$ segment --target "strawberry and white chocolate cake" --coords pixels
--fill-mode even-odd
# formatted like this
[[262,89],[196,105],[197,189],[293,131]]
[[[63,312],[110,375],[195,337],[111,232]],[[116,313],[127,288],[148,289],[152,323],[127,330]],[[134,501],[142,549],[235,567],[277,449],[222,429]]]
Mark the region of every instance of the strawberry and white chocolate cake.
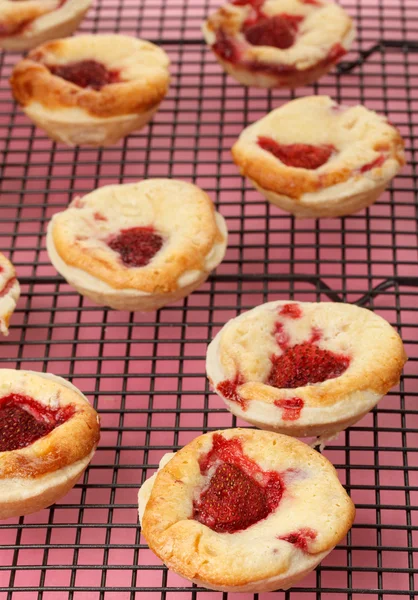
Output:
[[232,149],[233,158],[241,173],[272,203],[298,217],[333,217],[351,214],[359,211],[375,202],[405,163],[404,144],[399,132],[386,118],[360,105],[351,107],[338,105],[328,96],[311,96],[294,100],[273,111],[244,130]]
[[392,387],[397,384],[407,358],[400,337],[386,320],[366,309],[342,303],[310,303],[277,301],[261,305],[228,322],[209,345],[207,353],[207,375],[214,389],[233,414],[261,428],[288,434],[297,437],[316,436],[325,441],[356,422],[369,412]]
[[170,569],[199,585],[212,589],[235,592],[260,592],[289,588],[315,568],[328,553],[342,540],[353,523],[355,512],[354,505],[341,485],[334,468],[328,460],[302,442],[276,433],[245,429],[230,429],[206,434],[195,439],[175,454],[166,455],[161,462],[159,471],[143,484],[139,493],[139,515],[143,533],[151,549]]
[[224,219],[215,209],[210,197],[197,186],[185,182],[167,179],[150,179],[132,184],[106,186],[73,201],[69,208],[53,217],[48,228],[47,248],[51,261],[57,270],[73,287],[99,305],[106,305],[119,310],[151,311],[185,297],[202,284],[223,259],[227,242],[227,231]]
[[15,269],[11,262],[2,254],[0,252],[0,333],[6,337],[9,333],[8,329],[11,316],[15,309],[20,296],[20,286],[16,276]]
[[355,36],[355,30],[351,19],[344,9],[329,0],[233,0],[208,17],[203,27],[204,36],[219,62],[227,72],[244,85],[268,88],[284,87],[293,88],[313,83],[330,70],[349,49]]
[[133,131],[143,128],[152,118],[168,90],[170,79],[168,57],[164,51],[150,42],[128,36],[112,34],[92,34],[57,40],[44,44],[35,49],[15,66],[10,81],[14,97],[29,118],[39,127],[45,130],[53,140],[69,145],[107,146],[115,143]]
[[98,415],[80,391],[64,379],[50,374],[0,369],[0,520],[30,514],[51,505],[67,493],[74,485],[91,460],[99,440],[100,434]]
[[0,0],[0,47],[9,50],[23,51],[34,47],[46,41],[71,35],[80,23],[91,5],[92,0]]

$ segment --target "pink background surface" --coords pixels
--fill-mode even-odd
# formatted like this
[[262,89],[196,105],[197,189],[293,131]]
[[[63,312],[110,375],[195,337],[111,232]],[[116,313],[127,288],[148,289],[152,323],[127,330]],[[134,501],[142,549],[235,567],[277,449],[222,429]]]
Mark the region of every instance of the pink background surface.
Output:
[[[261,302],[292,297],[302,301],[340,299],[370,306],[399,329],[410,357],[401,385],[381,401],[379,408],[333,442],[324,453],[335,464],[357,507],[357,520],[348,538],[314,572],[289,593],[259,594],[258,599],[339,600],[414,598],[414,548],[418,543],[417,499],[418,495],[417,324],[417,253],[416,162],[418,53],[379,49],[364,64],[346,75],[332,73],[315,86],[297,90],[296,97],[313,93],[328,94],[345,103],[361,103],[387,114],[405,136],[409,164],[377,203],[367,211],[343,219],[298,221],[268,204],[238,174],[228,150],[242,128],[292,97],[292,92],[245,89],[224,74],[201,41],[200,22],[218,4],[214,1],[96,0],[80,31],[119,31],[159,42],[171,56],[173,80],[170,93],[150,127],[107,150],[70,149],[52,144],[12,103],[7,80],[17,54],[0,55],[0,152],[3,165],[0,193],[0,248],[15,261],[24,289],[8,340],[0,342],[0,366],[49,371],[67,377],[90,398],[101,413],[103,430],[100,447],[89,470],[73,491],[56,506],[27,518],[0,523],[0,600],[68,599],[225,600],[226,594],[194,590],[187,582],[163,569],[159,560],[148,550],[137,526],[136,497],[139,484],[153,472],[161,456],[210,428],[227,427],[235,423],[218,397],[210,392],[204,373],[205,347],[226,320]],[[49,217],[66,206],[73,197],[108,183],[129,182],[156,175],[193,181],[208,191],[227,220],[231,238],[226,258],[210,281],[186,300],[149,315],[118,313],[98,308],[81,298],[57,276],[45,253],[44,234]],[[347,60],[356,60],[358,49],[368,49],[378,40],[418,39],[418,3],[414,0],[345,0],[341,2],[357,20],[360,39]]]

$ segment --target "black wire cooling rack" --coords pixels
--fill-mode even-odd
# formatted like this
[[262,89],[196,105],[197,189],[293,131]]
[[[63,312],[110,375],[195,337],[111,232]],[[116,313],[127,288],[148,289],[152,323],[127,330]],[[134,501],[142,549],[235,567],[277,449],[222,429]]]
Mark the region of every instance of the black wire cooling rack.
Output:
[[[7,79],[19,55],[7,53],[0,55],[0,148],[1,152],[0,249],[14,260],[24,290],[7,340],[0,343],[0,366],[53,372],[70,379],[92,400],[102,416],[103,436],[94,460],[74,490],[58,504],[33,516],[0,523],[0,600],[134,600],[225,600],[233,595],[202,590],[167,571],[148,550],[137,523],[137,490],[165,452],[174,450],[204,431],[237,424],[217,397],[210,392],[204,373],[205,347],[226,320],[259,303],[275,299],[348,301],[371,308],[391,322],[402,336],[410,358],[399,388],[390,392],[377,409],[334,441],[325,451],[357,505],[357,519],[347,539],[314,572],[290,592],[243,596],[239,599],[338,600],[414,598],[417,573],[414,554],[418,541],[418,379],[416,368],[418,353],[416,151],[418,131],[418,4],[417,0],[342,0],[357,23],[358,43],[341,66],[314,86],[292,92],[245,89],[224,74],[202,41],[200,23],[217,2],[210,0],[97,0],[80,29],[84,32],[119,32],[144,37],[161,45],[172,57],[172,89],[151,126],[108,150],[70,149],[51,143],[13,104]],[[191,180],[207,190],[227,220],[230,232],[229,250],[224,262],[201,289],[183,301],[152,314],[131,314],[98,308],[78,296],[52,269],[45,252],[45,227],[51,215],[64,208],[73,197],[108,183],[128,182],[155,176]],[[361,103],[386,114],[400,129],[406,141],[408,165],[376,205],[363,212],[343,219],[298,221],[268,204],[239,176],[228,151],[242,128],[295,95],[326,94],[345,104]]]

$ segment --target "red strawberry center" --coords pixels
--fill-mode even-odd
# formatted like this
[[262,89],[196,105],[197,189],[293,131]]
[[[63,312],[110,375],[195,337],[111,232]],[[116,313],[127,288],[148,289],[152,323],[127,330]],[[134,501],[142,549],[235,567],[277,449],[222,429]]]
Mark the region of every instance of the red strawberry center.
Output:
[[119,234],[108,241],[109,247],[120,255],[123,264],[129,267],[142,267],[148,264],[151,260],[163,246],[164,240],[160,235],[156,233],[153,227],[136,227],[122,230]]
[[281,476],[276,472],[265,472],[251,459],[243,453],[242,444],[239,438],[226,439],[220,434],[214,434],[212,449],[200,460],[200,469],[202,474],[209,477],[208,483],[193,504],[193,518],[219,533],[233,533],[247,528],[265,518],[278,507],[285,489]]
[[309,541],[315,540],[317,536],[317,532],[309,528],[302,528],[299,530],[291,533],[285,536],[277,538],[292,544],[301,550],[307,553]]
[[249,21],[244,27],[243,32],[248,42],[254,46],[268,46],[283,49],[288,49],[294,44],[299,24],[303,19],[303,17],[284,14],[271,17],[264,17],[258,18],[255,22]]
[[97,91],[109,84],[119,82],[120,78],[118,71],[110,71],[100,62],[93,60],[84,60],[76,62],[60,65],[48,65],[48,68],[52,74],[62,78],[82,88],[89,88]]
[[270,373],[267,380],[267,384],[279,388],[288,388],[292,389],[321,382],[338,377],[343,374],[350,364],[350,357],[336,354],[328,350],[324,350],[311,341],[308,341],[286,349],[280,356],[274,355],[272,358],[272,365]]
[[291,144],[287,145],[281,144],[268,137],[258,137],[258,144],[261,148],[271,153],[283,163],[288,166],[311,170],[317,169],[328,161],[335,149],[332,145],[327,145],[317,146],[305,144]]
[[0,452],[11,451],[21,449],[30,445],[39,439],[49,434],[52,430],[66,422],[73,415],[75,410],[72,405],[57,409],[51,409],[29,397],[17,394],[12,394],[0,399]]

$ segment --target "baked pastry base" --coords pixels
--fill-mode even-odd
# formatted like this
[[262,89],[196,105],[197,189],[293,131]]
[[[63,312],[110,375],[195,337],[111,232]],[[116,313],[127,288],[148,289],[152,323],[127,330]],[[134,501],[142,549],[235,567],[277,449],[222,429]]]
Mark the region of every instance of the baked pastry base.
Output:
[[53,140],[71,147],[78,146],[105,147],[114,145],[133,131],[138,131],[145,127],[157,112],[159,105],[146,112],[139,114],[124,115],[100,119],[86,119],[82,116],[73,120],[64,118],[68,111],[62,111],[61,117],[58,112],[54,115],[54,111],[46,111],[39,105],[34,103],[24,108],[25,113],[34,122],[36,126],[46,131],[47,135]]

